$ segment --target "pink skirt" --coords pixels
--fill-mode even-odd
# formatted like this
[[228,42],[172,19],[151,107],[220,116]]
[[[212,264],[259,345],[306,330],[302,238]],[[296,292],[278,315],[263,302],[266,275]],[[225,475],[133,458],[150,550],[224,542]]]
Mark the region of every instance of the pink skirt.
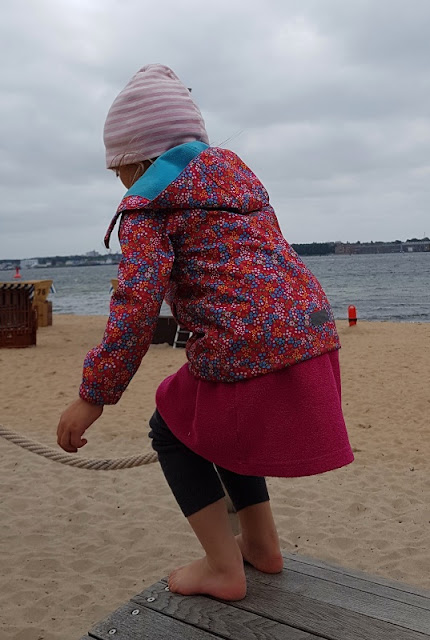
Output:
[[204,458],[228,470],[245,475],[291,477],[314,475],[347,465],[354,460],[343,416],[341,404],[341,387],[338,352],[335,351],[259,377],[233,383],[210,382],[197,379],[190,372],[187,364],[162,382],[157,390],[156,401],[158,410],[173,434],[190,449]]

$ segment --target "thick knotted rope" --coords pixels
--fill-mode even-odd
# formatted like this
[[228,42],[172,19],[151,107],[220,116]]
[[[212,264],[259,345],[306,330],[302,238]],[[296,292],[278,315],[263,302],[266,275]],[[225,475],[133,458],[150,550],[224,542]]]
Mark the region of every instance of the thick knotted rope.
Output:
[[122,458],[106,459],[89,459],[81,458],[62,453],[57,450],[47,447],[39,443],[29,439],[15,432],[0,425],[0,436],[13,443],[36,454],[66,465],[83,469],[94,470],[112,470],[127,469],[152,463],[158,461],[158,457],[156,453],[150,453]]

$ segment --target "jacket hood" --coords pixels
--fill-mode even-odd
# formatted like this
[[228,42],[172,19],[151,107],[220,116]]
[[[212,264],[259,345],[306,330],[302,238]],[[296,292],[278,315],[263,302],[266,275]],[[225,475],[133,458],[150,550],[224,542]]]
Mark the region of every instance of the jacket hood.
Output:
[[105,244],[108,248],[111,233],[120,214],[127,210],[140,209],[148,209],[152,211],[167,212],[174,210],[201,209],[231,211],[245,215],[263,208],[269,204],[268,195],[264,187],[255,175],[236,154],[228,150],[209,146],[201,142],[191,142],[174,147],[159,157],[144,174],[127,192],[121,202],[105,237]]

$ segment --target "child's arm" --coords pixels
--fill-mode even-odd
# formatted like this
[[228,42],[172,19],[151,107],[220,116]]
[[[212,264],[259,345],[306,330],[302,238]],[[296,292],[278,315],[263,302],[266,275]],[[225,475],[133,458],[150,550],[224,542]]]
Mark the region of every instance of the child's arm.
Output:
[[109,317],[102,343],[90,351],[85,358],[82,384],[80,388],[80,397],[90,403],[99,405],[116,404],[134,375],[151,343],[158,319],[160,309],[168,284],[174,259],[174,254],[170,239],[166,231],[166,219],[163,215],[142,211],[123,214],[120,230],[120,240],[123,257],[118,270],[118,287],[111,300]]
[[123,256],[118,272],[118,289],[111,299],[110,314],[102,343],[90,351],[85,358],[83,378],[79,393],[80,397],[71,404],[62,415],[57,429],[58,443],[66,452],[75,452],[88,442],[82,437],[88,427],[99,418],[103,410],[103,405],[116,403],[132,378],[151,343],[161,306],[169,280],[174,258],[173,249],[165,229],[166,221],[164,217],[138,211],[124,215],[120,230],[120,239]]
[[101,416],[104,404],[115,404],[136,372],[152,340],[161,306],[169,280],[174,258],[173,248],[165,229],[166,221],[164,216],[138,211],[124,214],[120,230],[120,240],[123,257],[118,270],[118,288],[111,300],[109,317],[102,343],[90,351],[85,358],[83,378],[78,397],[62,414],[57,432],[58,444],[66,451],[73,454],[87,443],[82,434]]

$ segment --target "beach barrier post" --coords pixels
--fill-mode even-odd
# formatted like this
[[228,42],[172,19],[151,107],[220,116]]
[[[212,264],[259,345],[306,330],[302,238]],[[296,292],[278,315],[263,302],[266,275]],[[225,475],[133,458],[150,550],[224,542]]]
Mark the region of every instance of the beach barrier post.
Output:
[[357,323],[357,313],[356,308],[353,304],[348,307],[348,314],[349,326],[355,326]]

